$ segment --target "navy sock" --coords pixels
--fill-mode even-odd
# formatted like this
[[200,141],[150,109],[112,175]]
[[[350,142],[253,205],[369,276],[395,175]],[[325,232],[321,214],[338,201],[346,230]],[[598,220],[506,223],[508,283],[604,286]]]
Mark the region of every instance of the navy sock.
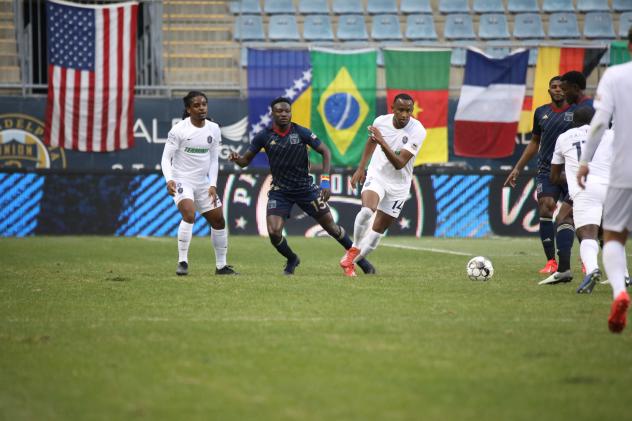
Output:
[[[347,250],[352,247],[353,242],[352,241],[342,226],[340,226],[340,232],[338,236],[334,238]],[[366,273],[368,270],[372,269],[372,266],[364,257],[356,262],[361,269]]]
[[555,259],[555,226],[553,220],[550,218],[540,218],[540,224],[539,231],[542,244],[547,260]]
[[558,265],[558,272],[563,272],[570,269],[570,265],[571,251],[573,244],[575,234],[575,230],[573,226],[569,224],[561,224],[557,229],[556,241],[557,245],[557,251],[559,260]]
[[270,239],[273,245],[280,254],[281,254],[289,260],[293,260],[297,257],[295,253],[293,252],[289,246],[285,237],[282,237],[281,241],[277,244],[275,244],[275,242],[271,237]]

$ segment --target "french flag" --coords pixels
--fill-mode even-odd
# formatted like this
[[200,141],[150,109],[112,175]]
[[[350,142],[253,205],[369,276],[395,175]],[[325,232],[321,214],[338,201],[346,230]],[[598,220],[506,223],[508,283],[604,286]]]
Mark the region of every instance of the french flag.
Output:
[[526,89],[526,81],[529,51],[522,49],[500,59],[494,59],[471,47],[467,52],[464,79],[455,117],[454,132],[454,151],[456,155],[467,157],[486,158],[498,158],[512,156],[514,149],[516,135]]

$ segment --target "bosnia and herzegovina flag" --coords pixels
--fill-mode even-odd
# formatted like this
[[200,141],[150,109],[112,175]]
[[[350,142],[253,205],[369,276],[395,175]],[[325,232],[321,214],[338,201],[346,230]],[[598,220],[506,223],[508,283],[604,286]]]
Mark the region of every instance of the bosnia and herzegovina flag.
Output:
[[[367,127],[372,123],[375,117],[376,77],[376,51],[372,49],[349,51],[339,51],[314,48],[311,52],[312,76],[312,110],[311,129],[330,148],[333,166],[356,166],[360,160],[368,135]],[[314,156],[315,161],[320,156]]]
[[425,163],[442,163],[448,161],[448,133],[447,129],[450,64],[451,50],[436,50],[426,51],[416,50],[384,49],[384,55],[387,95],[387,107],[390,111],[395,96],[400,93],[406,93],[412,96],[415,102],[414,106],[413,117],[419,120],[427,130],[427,135],[422,147],[415,161],[415,166]]

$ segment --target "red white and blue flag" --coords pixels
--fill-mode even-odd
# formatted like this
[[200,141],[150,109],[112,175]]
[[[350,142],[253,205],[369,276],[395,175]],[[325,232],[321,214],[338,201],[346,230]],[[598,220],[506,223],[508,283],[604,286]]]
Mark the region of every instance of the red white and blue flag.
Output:
[[455,117],[454,130],[454,153],[459,156],[483,158],[498,158],[510,156],[513,154],[520,115],[524,98],[529,54],[528,50],[519,50],[501,59],[494,59],[474,49],[468,49],[464,79]]
[[133,147],[133,125],[135,76],[136,34],[138,2],[130,2],[107,5],[85,5],[56,0],[49,0],[46,4],[48,52],[48,95],[45,130],[45,141],[48,145],[83,151],[106,152]]

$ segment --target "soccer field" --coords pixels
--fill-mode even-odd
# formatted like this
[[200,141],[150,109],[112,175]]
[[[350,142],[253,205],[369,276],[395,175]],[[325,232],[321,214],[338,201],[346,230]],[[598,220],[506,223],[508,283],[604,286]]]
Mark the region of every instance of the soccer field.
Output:
[[[573,259],[575,279],[569,285],[537,286],[544,260],[539,239],[444,240],[388,237],[370,257],[379,274],[346,279],[337,264],[343,250],[332,238],[290,238],[290,243],[303,260],[294,277],[281,276],[283,261],[265,238],[233,236],[229,241],[229,261],[241,274],[234,277],[214,277],[214,261],[210,238],[193,238],[190,255],[190,276],[176,278],[176,240],[172,238],[46,237],[0,239],[0,418],[8,420],[143,419],[293,420],[386,419],[462,420],[466,419],[557,420],[630,419],[629,392],[632,385],[632,326],[619,335],[609,333],[606,321],[612,294],[609,286],[598,285],[590,296],[574,293],[581,278],[575,246]],[[468,281],[464,269],[469,257],[481,254],[492,259],[496,273],[490,282]]]

